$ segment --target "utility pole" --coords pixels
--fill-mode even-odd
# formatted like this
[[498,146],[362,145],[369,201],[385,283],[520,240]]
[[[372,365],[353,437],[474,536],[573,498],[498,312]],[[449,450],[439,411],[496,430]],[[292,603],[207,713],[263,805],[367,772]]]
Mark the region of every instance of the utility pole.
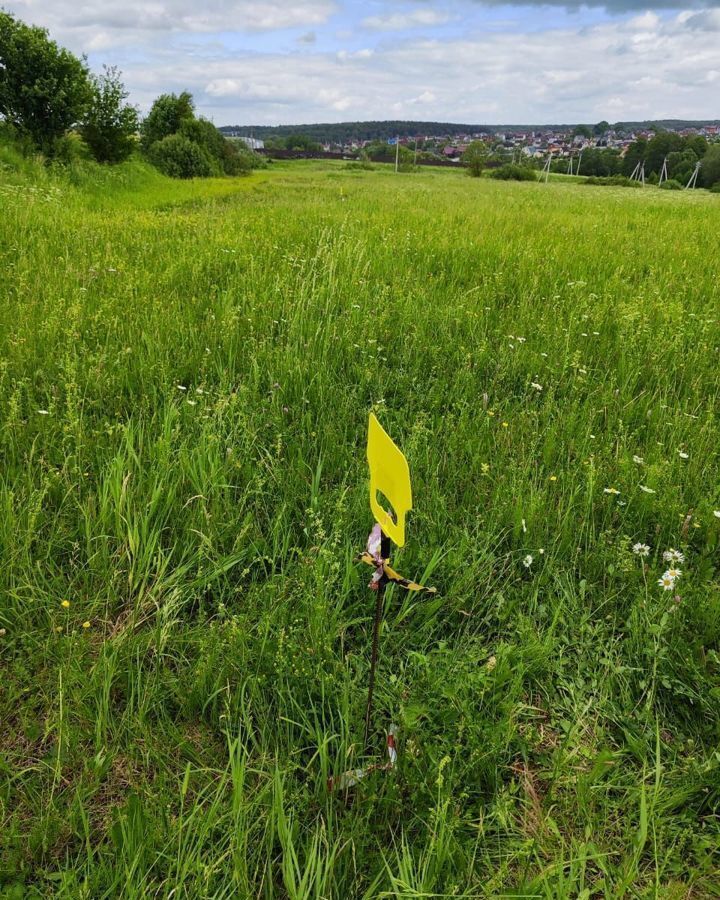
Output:
[[696,187],[699,173],[701,167],[701,163],[702,162],[698,161],[695,166],[694,170],[687,183],[685,189],[691,189]]
[[396,138],[396,145],[395,168],[395,173],[397,174],[399,170],[399,134]]

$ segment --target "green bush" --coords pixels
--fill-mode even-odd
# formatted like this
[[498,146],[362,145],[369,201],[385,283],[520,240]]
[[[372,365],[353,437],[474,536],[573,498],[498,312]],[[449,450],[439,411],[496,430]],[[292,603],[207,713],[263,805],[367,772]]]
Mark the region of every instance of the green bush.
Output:
[[669,190],[673,191],[682,190],[684,186],[680,182],[675,179],[668,179],[661,184],[660,188],[664,190]]
[[642,183],[623,175],[616,175],[608,177],[591,176],[585,179],[585,184],[604,186],[614,186],[634,188],[642,187]]
[[537,171],[528,167],[514,164],[506,164],[490,172],[490,177],[501,180],[526,181],[537,181]]
[[713,185],[709,188],[710,192],[716,193],[720,193],[720,180]]
[[72,132],[55,139],[52,143],[50,150],[50,154],[53,163],[58,163],[64,165],[71,165],[80,162],[84,162],[93,159],[93,155],[91,150],[80,134]]
[[181,134],[171,134],[151,146],[148,155],[150,160],[163,174],[176,178],[208,177],[218,173],[217,165],[214,165],[206,150],[198,144]]
[[195,117],[193,98],[188,92],[178,95],[163,95],[157,99],[141,127],[141,145],[150,161],[166,175],[183,178],[229,175],[234,176],[246,174],[252,169],[261,165],[255,154],[230,141],[207,119]]

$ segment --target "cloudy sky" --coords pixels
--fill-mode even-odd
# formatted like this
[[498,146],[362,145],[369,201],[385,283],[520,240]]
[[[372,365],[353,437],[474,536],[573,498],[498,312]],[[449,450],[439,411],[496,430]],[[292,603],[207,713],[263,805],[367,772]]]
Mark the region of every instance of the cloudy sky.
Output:
[[26,21],[47,27],[55,39],[77,53],[85,53],[94,70],[106,63],[120,66],[133,100],[144,112],[158,93],[188,89],[194,94],[198,110],[218,124],[283,124],[393,118],[481,123],[548,123],[655,118],[720,118],[720,0],[633,0],[589,0],[584,6],[570,0],[513,3],[479,0],[143,0],[0,0],[0,4]]

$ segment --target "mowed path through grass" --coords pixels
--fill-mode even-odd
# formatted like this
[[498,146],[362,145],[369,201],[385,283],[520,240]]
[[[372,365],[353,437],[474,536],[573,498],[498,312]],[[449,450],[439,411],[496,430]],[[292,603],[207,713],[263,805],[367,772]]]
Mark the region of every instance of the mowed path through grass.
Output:
[[[0,884],[10,897],[324,898],[533,896],[547,898],[712,897],[720,894],[720,584],[718,580],[720,396],[720,198],[707,194],[477,181],[447,170],[407,175],[294,162],[243,179],[175,184],[137,166],[72,181],[37,172],[0,174],[0,721]],[[387,590],[374,719],[378,761],[389,722],[400,726],[396,770],[372,775],[348,796],[327,794],[326,777],[363,763],[362,730],[373,608],[367,570],[354,562],[370,527],[364,445],[370,408],[409,457],[416,503],[398,570],[439,587],[438,598]],[[657,583],[668,567],[682,570],[668,591]]]

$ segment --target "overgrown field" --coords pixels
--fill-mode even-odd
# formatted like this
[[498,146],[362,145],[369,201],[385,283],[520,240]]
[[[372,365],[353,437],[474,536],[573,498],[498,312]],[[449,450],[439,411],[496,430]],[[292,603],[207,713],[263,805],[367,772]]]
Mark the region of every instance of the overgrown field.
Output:
[[[382,897],[703,898],[720,896],[720,481],[720,196],[582,186],[499,183],[445,171],[406,175],[293,162],[242,180],[172,183],[136,164],[103,174],[52,175],[11,160],[0,172],[0,896],[84,898],[373,898]],[[437,598],[387,590],[370,761],[383,761],[385,727],[399,725],[399,763],[393,772],[375,772],[349,793],[327,793],[326,777],[363,764],[363,725],[374,599],[367,587],[370,570],[354,561],[371,527],[364,446],[370,409],[409,456],[416,504],[397,569],[440,588]],[[657,583],[668,567],[683,570],[669,591]],[[672,547],[685,561],[662,559]]]

